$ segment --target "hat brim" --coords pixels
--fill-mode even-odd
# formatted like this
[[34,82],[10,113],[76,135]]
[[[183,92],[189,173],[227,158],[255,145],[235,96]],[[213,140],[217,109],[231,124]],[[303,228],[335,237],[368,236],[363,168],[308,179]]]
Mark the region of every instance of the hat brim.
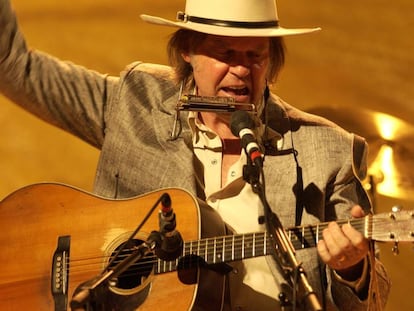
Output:
[[142,14],[140,16],[143,21],[153,24],[182,28],[214,35],[248,37],[272,37],[296,35],[310,33],[321,30],[318,28],[285,28],[281,27],[263,28],[248,28],[226,27],[205,24],[195,23],[190,21],[186,22],[176,22],[165,19],[159,17]]

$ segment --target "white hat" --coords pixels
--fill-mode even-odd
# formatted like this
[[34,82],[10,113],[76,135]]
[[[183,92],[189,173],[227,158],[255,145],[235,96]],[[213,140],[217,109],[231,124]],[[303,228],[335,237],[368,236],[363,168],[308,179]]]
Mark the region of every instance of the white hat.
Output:
[[308,33],[320,30],[320,28],[302,28],[292,29],[282,28],[279,24],[275,0],[186,0],[185,12],[177,12],[177,21],[172,21],[158,17],[142,14],[141,17],[144,21],[155,24],[182,28],[215,35],[232,36],[267,37],[285,36]]

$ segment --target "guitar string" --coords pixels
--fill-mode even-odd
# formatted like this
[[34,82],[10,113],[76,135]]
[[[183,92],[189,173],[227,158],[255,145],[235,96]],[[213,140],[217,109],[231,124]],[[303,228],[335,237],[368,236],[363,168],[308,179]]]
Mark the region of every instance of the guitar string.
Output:
[[[172,262],[164,262],[164,266],[169,267],[168,269],[163,269],[165,270],[161,272],[166,272],[175,271],[176,269],[177,262],[176,260],[175,264]],[[248,245],[251,240],[249,241],[252,237],[247,237],[247,241],[245,235],[245,242],[244,244],[236,243],[234,244],[237,251],[239,251],[244,248],[243,245],[245,246]],[[220,241],[224,239],[222,238],[211,238],[206,240],[212,240],[217,239]],[[139,271],[139,267],[137,271],[136,269],[129,271],[132,273]],[[197,261],[193,261],[193,262],[196,266],[198,263]],[[133,267],[138,267],[140,263],[138,263]],[[240,259],[244,257],[241,257],[237,256],[237,259]],[[191,260],[189,266],[193,264],[192,263]],[[211,253],[207,253],[207,258],[208,256]],[[219,247],[223,246],[219,244],[218,247]],[[204,251],[203,251],[199,253],[204,253]],[[239,241],[237,242],[241,242],[243,241]],[[205,242],[208,243],[208,241]],[[264,252],[263,255],[265,255]],[[158,259],[155,260],[158,261]],[[196,244],[198,243],[197,241]]]
[[[240,241],[240,238],[244,236],[245,241],[244,242],[244,248],[249,247],[249,243],[253,238],[254,237],[249,234],[242,234],[244,235],[239,235],[234,238],[234,242],[232,245],[237,251],[243,248],[243,241]],[[195,241],[186,242],[185,245],[194,244],[196,245],[201,244],[208,244],[209,241],[212,241],[216,243],[220,243],[215,247],[221,249],[222,245],[221,245],[223,238],[226,239],[232,239],[232,236],[227,236],[225,237],[217,237]],[[313,234],[310,236],[306,234],[304,236],[304,240],[308,239],[309,237],[313,238],[314,236]],[[205,254],[206,248],[202,246],[203,247],[201,251],[200,252],[201,254]],[[256,233],[255,236],[260,238],[260,233]],[[209,256],[210,258],[211,253],[206,253],[208,258]],[[97,256],[96,257],[97,259],[101,259],[101,257]],[[207,247],[207,249],[211,249],[211,247]],[[388,235],[388,233],[385,234]]]
[[[249,240],[245,240],[248,239],[253,239],[252,234],[248,234],[239,235],[235,237],[234,241],[236,242],[231,245],[234,245],[235,250],[239,251],[239,250],[243,248],[242,241],[240,241],[240,238],[244,236],[245,241],[244,248],[249,245]],[[216,247],[221,247],[220,243],[222,243],[223,238],[228,239],[232,239],[232,236],[227,236],[225,237],[218,237],[203,239],[204,240],[186,242],[185,245],[192,243],[196,245],[204,243],[208,243],[208,241],[214,241],[219,243]],[[311,238],[315,237],[312,233],[312,235],[305,234],[304,236],[304,240]],[[256,233],[255,236],[260,238],[260,233]],[[203,250],[199,253],[205,253],[205,248],[203,248]],[[97,260],[102,258],[100,256],[96,256]],[[207,257],[210,257],[211,253],[207,253]],[[385,233],[386,236],[390,233]],[[210,249],[211,247],[207,248]]]
[[[255,234],[249,233],[240,235],[236,235],[233,240],[233,236],[218,237],[210,238],[194,241],[185,242],[184,246],[193,244],[197,245],[205,243],[207,246],[207,251],[202,245],[201,249],[197,255],[206,255],[207,260],[210,258],[219,262],[224,262],[247,258],[239,255],[235,259],[217,258],[219,257],[213,258],[214,255],[221,254],[216,250],[218,249],[225,253],[223,249],[223,239],[226,244],[226,239],[232,241],[231,246],[235,254],[240,254],[243,252],[249,254],[253,252],[247,249],[254,244],[257,249],[257,244],[265,246],[264,245],[263,237],[264,233],[260,232]],[[147,256],[145,262],[138,262],[131,266],[131,272],[139,271],[145,264],[145,269],[150,264],[157,266],[163,266],[164,270],[160,273],[164,272],[166,266],[166,272],[175,271],[179,261],[164,261],[160,260],[155,256]],[[75,268],[97,265],[102,266],[102,260],[107,259],[110,257],[94,256],[94,258],[80,259],[81,260],[71,259],[71,271]],[[314,233],[308,234],[306,232],[309,227],[297,227],[290,229],[291,232],[295,230],[301,231],[304,228],[306,233],[301,237],[305,240],[314,239],[315,237]],[[372,222],[378,231],[383,223],[388,224],[388,220],[379,219]],[[364,229],[365,225],[362,220],[357,222],[352,219],[352,225],[357,229]],[[186,261],[190,268],[192,264],[198,264],[198,261]],[[212,248],[209,242],[215,243],[215,251],[210,249]],[[328,225],[326,224],[320,224],[318,229],[322,229]],[[385,232],[383,235],[387,237],[389,236],[389,232]],[[341,221],[342,225],[350,221]],[[126,254],[122,256],[128,256],[128,251],[126,250]],[[80,264],[76,264],[76,262],[83,262]],[[256,238],[253,243],[253,237]],[[388,228],[387,224],[384,228]],[[95,269],[89,268],[91,271]],[[91,262],[91,259],[96,260]],[[262,243],[261,241],[257,239],[262,239]],[[369,230],[366,231],[370,234]]]

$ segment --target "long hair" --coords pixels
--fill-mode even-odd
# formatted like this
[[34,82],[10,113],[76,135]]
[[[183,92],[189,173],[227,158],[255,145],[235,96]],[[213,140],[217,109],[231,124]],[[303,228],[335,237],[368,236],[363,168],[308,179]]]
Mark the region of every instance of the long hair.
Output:
[[[182,53],[189,53],[194,51],[195,47],[201,43],[206,38],[207,34],[185,29],[178,29],[171,37],[168,43],[167,49],[169,62],[172,67],[174,68],[178,82],[184,81],[188,83],[192,81],[192,70],[191,65],[182,59]],[[285,45],[282,37],[269,37],[269,48],[270,62],[269,71],[267,75],[267,81],[271,83],[275,82],[279,73],[283,66],[285,61]]]

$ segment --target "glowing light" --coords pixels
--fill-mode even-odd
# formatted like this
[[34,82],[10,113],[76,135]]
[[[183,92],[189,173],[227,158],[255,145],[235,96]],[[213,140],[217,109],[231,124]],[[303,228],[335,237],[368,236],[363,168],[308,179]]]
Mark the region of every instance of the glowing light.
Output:
[[376,191],[381,194],[393,197],[397,197],[401,195],[400,193],[399,180],[399,176],[397,176],[397,169],[394,163],[394,152],[393,147],[387,144],[383,144],[380,148],[379,152],[370,169],[371,174],[376,177],[377,181],[376,186]]
[[384,114],[380,113],[376,113],[374,116],[376,125],[381,137],[385,140],[388,141],[393,141],[396,137],[396,135],[401,129],[404,125],[400,120],[394,117]]

